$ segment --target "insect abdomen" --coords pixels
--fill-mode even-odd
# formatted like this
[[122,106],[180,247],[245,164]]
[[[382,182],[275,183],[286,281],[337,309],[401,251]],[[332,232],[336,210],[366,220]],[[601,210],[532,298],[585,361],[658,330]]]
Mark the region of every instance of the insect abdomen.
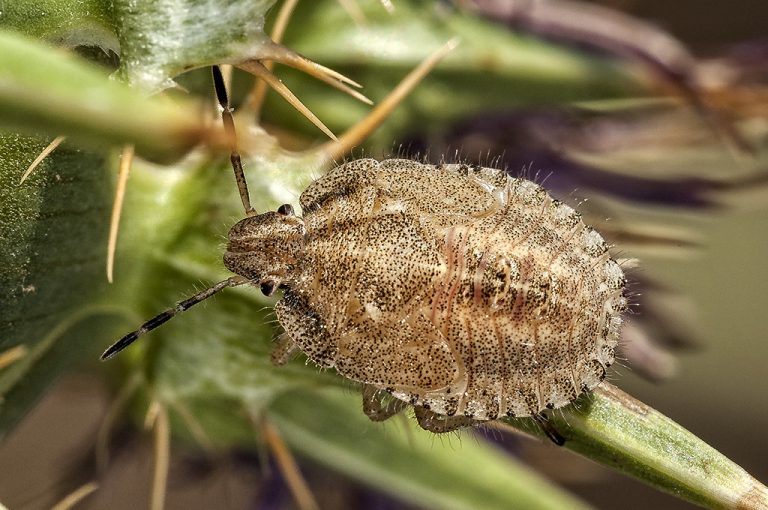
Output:
[[434,392],[424,397],[426,405],[437,412],[465,414],[476,419],[493,419],[500,415],[525,416],[569,403],[584,390],[593,388],[602,380],[606,367],[611,364],[625,302],[623,296],[623,273],[609,256],[602,238],[586,226],[572,209],[551,199],[541,188],[527,181],[509,179],[509,203],[492,215],[469,225],[452,227],[445,233],[443,244],[448,267],[435,293],[432,316],[444,335],[449,338],[460,356],[464,379],[442,394]]

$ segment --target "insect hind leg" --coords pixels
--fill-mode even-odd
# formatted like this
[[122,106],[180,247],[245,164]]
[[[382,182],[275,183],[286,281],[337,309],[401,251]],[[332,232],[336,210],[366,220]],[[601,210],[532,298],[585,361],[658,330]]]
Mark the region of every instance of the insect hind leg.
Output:
[[547,416],[540,412],[531,415],[531,416],[544,433],[552,442],[558,446],[562,446],[565,444],[566,440],[554,427]]

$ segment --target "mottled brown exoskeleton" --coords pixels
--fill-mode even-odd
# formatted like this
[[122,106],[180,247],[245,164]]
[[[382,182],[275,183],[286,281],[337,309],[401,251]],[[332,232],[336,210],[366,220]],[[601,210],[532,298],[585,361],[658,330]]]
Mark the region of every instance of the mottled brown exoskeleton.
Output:
[[281,364],[299,349],[320,367],[334,367],[339,374],[362,384],[364,410],[371,419],[383,420],[410,404],[421,427],[441,433],[504,416],[533,416],[543,424],[542,410],[562,407],[600,383],[612,361],[626,304],[623,271],[610,255],[602,236],[584,224],[579,214],[531,181],[510,177],[502,170],[457,164],[430,165],[402,159],[385,160],[361,159],[342,164],[311,184],[300,196],[301,218],[289,206],[241,220],[231,229],[223,264],[236,275],[161,314],[111,347],[103,356],[108,357],[179,312],[226,287],[248,283],[258,285],[266,296],[281,288],[285,292],[274,308],[284,332],[272,358]]

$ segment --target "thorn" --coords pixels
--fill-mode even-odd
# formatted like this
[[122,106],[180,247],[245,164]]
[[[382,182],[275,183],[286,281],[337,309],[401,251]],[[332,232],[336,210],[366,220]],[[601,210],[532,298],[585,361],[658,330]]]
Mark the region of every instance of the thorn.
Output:
[[127,182],[134,155],[134,145],[124,145],[119,164],[118,182],[116,187],[115,196],[111,213],[107,252],[106,269],[107,279],[109,283],[113,283],[113,277],[114,263],[119,226],[127,186]]
[[105,474],[109,463],[109,440],[115,422],[118,416],[126,406],[131,397],[138,388],[141,380],[141,374],[137,372],[131,376],[123,386],[119,390],[117,394],[110,404],[97,432],[95,451],[96,467],[98,474]]
[[341,6],[347,13],[357,26],[364,25],[368,22],[367,21],[364,14],[362,10],[359,6],[356,0],[337,0]]
[[363,103],[371,106],[375,103],[366,96],[359,92],[345,85],[333,80],[320,79],[324,82],[345,93]]
[[395,9],[394,5],[392,4],[391,0],[380,0],[380,2],[385,9],[390,14],[394,13]]
[[19,344],[4,351],[0,353],[0,370],[25,357],[28,353],[27,347],[23,344]]
[[318,79],[366,104],[374,104],[371,100],[359,92],[349,87],[363,88],[360,84],[355,81],[336,71],[315,62],[281,45],[272,43],[267,45],[265,54],[259,56],[259,61],[268,60],[290,66]]
[[279,93],[295,108],[330,138],[335,141],[337,140],[336,136],[289,90],[275,75],[266,68],[258,61],[252,60],[237,64],[238,67],[266,81],[275,91]]
[[319,510],[319,507],[311,491],[298,466],[297,462],[277,430],[266,418],[262,418],[257,420],[265,442],[272,453],[277,463],[278,468],[285,479],[293,496],[301,510]]
[[66,136],[57,136],[54,140],[50,142],[30,165],[22,175],[20,179],[19,184],[23,184],[24,182],[39,165],[41,163],[64,141],[66,140]]
[[72,508],[89,495],[97,490],[99,486],[96,482],[92,481],[83,485],[63,498],[63,499],[51,507],[51,510],[68,510]]
[[224,82],[225,90],[231,90],[231,86],[233,74],[233,66],[230,64],[220,64],[218,67],[221,72],[223,81]]
[[179,401],[172,403],[172,408],[176,413],[184,422],[192,436],[205,451],[213,456],[216,451],[211,440],[206,433],[204,428],[187,406],[186,406]]
[[[281,43],[288,23],[299,0],[286,0],[281,6],[276,19],[270,38],[276,44]],[[265,97],[267,89],[267,85],[266,81],[258,79],[255,83],[249,96],[245,102],[247,106],[253,113],[258,121]],[[267,70],[271,72],[274,66],[274,62],[266,60],[263,64]]]
[[274,58],[274,61],[290,66],[318,79],[366,104],[373,105],[372,101],[361,93],[351,88],[348,85],[358,88],[363,88],[360,84],[341,74],[329,68],[315,62],[289,49],[282,46],[276,45],[280,50],[280,58]]
[[143,426],[145,430],[149,430],[153,425],[156,419],[156,417],[159,411],[159,402],[153,399],[149,404],[144,420]]
[[276,44],[271,44],[267,51],[271,51],[270,56],[262,57],[292,67],[324,81],[329,78],[342,82],[357,88],[362,88],[362,85],[340,73],[334,70],[313,61],[284,46]]
[[169,468],[170,452],[170,433],[168,417],[166,407],[156,400],[153,400],[147,415],[148,419],[152,412],[152,419],[154,442],[152,489],[151,493],[149,506],[150,510],[163,510],[167,491],[167,481]]
[[278,14],[270,37],[273,42],[277,44],[281,43],[289,21],[293,13],[298,2],[298,0],[286,0],[283,4]]
[[324,151],[329,159],[334,160],[340,158],[355,146],[359,144],[381,125],[392,112],[436,65],[451,51],[460,43],[459,38],[453,38],[425,59],[415,68],[363,119],[347,131],[336,142],[329,142],[314,150]]

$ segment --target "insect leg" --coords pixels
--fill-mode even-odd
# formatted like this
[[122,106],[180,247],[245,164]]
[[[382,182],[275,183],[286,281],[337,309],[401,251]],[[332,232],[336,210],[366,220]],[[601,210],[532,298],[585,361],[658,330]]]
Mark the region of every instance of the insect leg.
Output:
[[282,299],[276,303],[274,310],[279,322],[283,327],[285,331],[290,332],[291,339],[307,357],[322,367],[330,367],[335,365],[338,349],[337,342],[333,339],[317,312],[312,308],[305,297],[287,289]]
[[566,441],[564,437],[556,430],[549,420],[547,416],[542,413],[534,413],[532,417],[548,438],[555,444],[562,447]]
[[287,333],[283,333],[279,337],[275,346],[271,353],[271,360],[274,365],[281,366],[287,363],[300,349],[296,343]]
[[254,216],[256,212],[251,204],[246,180],[244,174],[240,155],[237,150],[237,145],[235,127],[224,80],[219,66],[212,66],[212,71],[213,81],[217,99],[222,109],[222,119],[225,131],[230,142],[230,158],[241,199],[243,205],[247,216]]
[[[391,396],[386,392],[368,384],[364,384],[362,390],[362,396],[363,410],[367,417],[373,421],[383,421],[395,415],[407,407],[407,403]],[[385,403],[384,399],[388,399]]]
[[180,302],[173,307],[159,314],[146,322],[138,329],[126,335],[112,345],[102,354],[101,359],[104,360],[111,358],[124,349],[142,335],[156,328],[169,320],[179,313],[212,296],[225,288],[230,287],[238,286],[249,282],[249,280],[240,276],[233,276],[187,299]]
[[424,429],[436,433],[444,433],[453,431],[457,429],[474,425],[476,421],[466,416],[446,416],[435,413],[421,406],[414,406],[414,410],[415,416],[419,424]]

